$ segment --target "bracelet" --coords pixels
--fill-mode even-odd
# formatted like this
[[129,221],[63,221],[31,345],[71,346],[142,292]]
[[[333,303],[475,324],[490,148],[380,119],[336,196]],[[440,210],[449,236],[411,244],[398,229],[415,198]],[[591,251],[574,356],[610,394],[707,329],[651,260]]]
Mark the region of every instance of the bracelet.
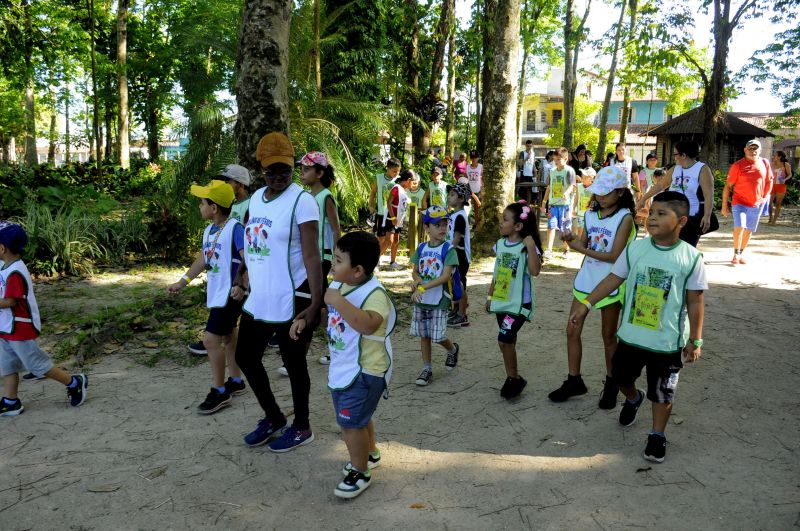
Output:
[[185,274],[181,277],[181,278],[186,281],[187,284],[191,283],[192,279],[190,278]]
[[418,291],[421,293],[425,293],[426,291],[426,290],[422,285],[418,285],[416,289]]
[[593,308],[592,302],[591,304],[588,300],[589,299],[585,299],[581,301],[579,301],[583,304],[590,310],[594,309]]

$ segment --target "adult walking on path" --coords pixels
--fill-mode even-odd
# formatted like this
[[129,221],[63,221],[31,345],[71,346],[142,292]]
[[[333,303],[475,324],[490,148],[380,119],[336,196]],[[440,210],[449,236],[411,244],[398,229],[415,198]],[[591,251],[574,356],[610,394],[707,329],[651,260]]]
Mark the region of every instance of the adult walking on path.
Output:
[[638,162],[631,157],[626,156],[626,143],[617,143],[615,149],[615,155],[609,160],[608,165],[612,166],[616,166],[623,170],[628,177],[629,183],[637,181],[640,168]]
[[680,232],[680,239],[696,247],[702,234],[709,232],[712,228],[713,199],[714,195],[714,177],[709,167],[704,163],[697,160],[701,148],[696,142],[688,141],[681,141],[676,144],[672,154],[676,164],[666,172],[661,179],[653,184],[646,193],[641,196],[637,203],[637,210],[642,209],[650,198],[665,190],[676,191],[686,196],[690,203],[689,220]]
[[[729,171],[725,186],[722,193],[722,214],[727,217],[732,211],[734,224],[733,237],[734,255],[731,261],[733,265],[746,263],[743,253],[749,242],[751,235],[756,232],[761,212],[770,195],[774,179],[771,167],[768,161],[760,156],[761,145],[759,140],[755,139],[748,141],[744,149],[744,157],[733,164]],[[733,187],[732,208],[728,207],[728,201],[731,195],[731,187]]]
[[593,162],[591,157],[588,153],[585,144],[580,144],[575,150],[569,164],[575,171],[576,175],[579,175],[581,169],[593,168]]
[[787,183],[792,177],[792,168],[788,162],[785,151],[777,151],[773,154],[771,162],[775,176],[772,192],[772,196],[770,208],[770,216],[769,223],[775,225],[779,218],[784,197],[787,190]]
[[[250,293],[244,302],[235,357],[265,414],[254,431],[245,436],[244,441],[249,447],[269,443],[269,449],[275,452],[284,452],[313,441],[314,437],[309,424],[309,404],[310,382],[306,357],[312,334],[318,323],[322,296],[322,280],[318,230],[319,210],[316,199],[292,181],[295,162],[293,146],[283,133],[269,133],[260,140],[256,152],[267,185],[254,193],[249,204],[249,217],[245,230],[245,258],[231,290],[232,297],[240,301],[244,296],[243,269],[248,271]],[[290,427],[275,399],[262,360],[267,341],[273,334],[277,336],[281,357],[290,379],[295,418]]]

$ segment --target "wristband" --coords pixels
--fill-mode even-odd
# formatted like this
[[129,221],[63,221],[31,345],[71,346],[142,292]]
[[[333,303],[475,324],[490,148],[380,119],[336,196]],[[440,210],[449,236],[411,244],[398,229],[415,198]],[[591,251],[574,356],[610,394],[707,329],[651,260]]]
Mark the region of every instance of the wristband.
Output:
[[426,290],[422,285],[418,285],[416,289],[418,291],[421,293],[425,293],[426,291]]
[[585,299],[581,301],[579,301],[583,304],[590,310],[594,309],[593,308],[593,305],[587,300],[589,299]]
[[185,273],[181,278],[186,281],[187,285],[188,284],[193,280],[190,278],[189,278]]
[[700,348],[702,347],[704,343],[703,339],[689,339],[689,342],[695,346],[695,347]]

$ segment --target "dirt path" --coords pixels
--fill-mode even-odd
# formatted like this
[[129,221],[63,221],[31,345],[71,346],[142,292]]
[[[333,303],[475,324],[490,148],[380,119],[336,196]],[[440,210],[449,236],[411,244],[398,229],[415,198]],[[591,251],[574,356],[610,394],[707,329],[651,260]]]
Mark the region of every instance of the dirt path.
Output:
[[[730,267],[730,226],[725,222],[721,231],[702,240],[711,288],[707,296],[705,347],[702,361],[683,370],[669,435],[668,460],[657,466],[640,458],[650,421],[649,408],[643,408],[638,423],[624,430],[617,423],[618,409],[606,413],[595,406],[602,379],[602,349],[597,316],[589,320],[585,334],[584,374],[591,394],[560,405],[550,404],[545,395],[560,384],[566,372],[564,327],[577,256],[547,267],[537,281],[537,315],[521,332],[520,367],[530,384],[519,401],[507,403],[497,393],[504,377],[493,317],[478,310],[488,285],[490,261],[485,260],[471,273],[472,327],[451,333],[462,346],[461,364],[452,374],[443,371],[443,352],[435,352],[435,380],[425,389],[412,384],[420,366],[418,344],[407,335],[409,313],[405,311],[393,339],[397,362],[390,400],[381,402],[375,419],[384,460],[371,489],[354,502],[341,502],[332,495],[346,451],[339,437],[325,383],[325,368],[315,362],[325,346],[316,339],[308,358],[312,381],[311,420],[316,442],[284,456],[243,446],[240,437],[254,426],[260,414],[252,393],[239,397],[231,408],[212,417],[200,417],[193,411],[209,388],[206,363],[187,367],[165,357],[152,368],[141,365],[134,348],[123,348],[85,369],[90,376],[90,400],[78,410],[66,409],[62,388],[51,382],[23,383],[26,414],[0,421],[0,529],[167,529],[212,528],[443,529],[618,529],[622,528],[785,529],[800,525],[800,423],[798,419],[800,276],[797,259],[800,242],[797,224],[764,228],[753,241],[750,266]],[[264,359],[282,405],[290,409],[289,380],[278,376],[279,357],[269,352]],[[381,273],[382,280],[395,290],[407,289],[408,273]],[[53,289],[39,299],[44,308],[59,294]]]

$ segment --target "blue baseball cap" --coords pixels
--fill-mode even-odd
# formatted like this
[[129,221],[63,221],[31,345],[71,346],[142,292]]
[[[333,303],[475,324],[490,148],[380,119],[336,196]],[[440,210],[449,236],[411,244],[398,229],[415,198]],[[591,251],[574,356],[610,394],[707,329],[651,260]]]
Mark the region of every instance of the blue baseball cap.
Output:
[[24,229],[18,224],[7,221],[0,221],[0,245],[7,247],[14,253],[21,253],[28,242],[28,237]]

